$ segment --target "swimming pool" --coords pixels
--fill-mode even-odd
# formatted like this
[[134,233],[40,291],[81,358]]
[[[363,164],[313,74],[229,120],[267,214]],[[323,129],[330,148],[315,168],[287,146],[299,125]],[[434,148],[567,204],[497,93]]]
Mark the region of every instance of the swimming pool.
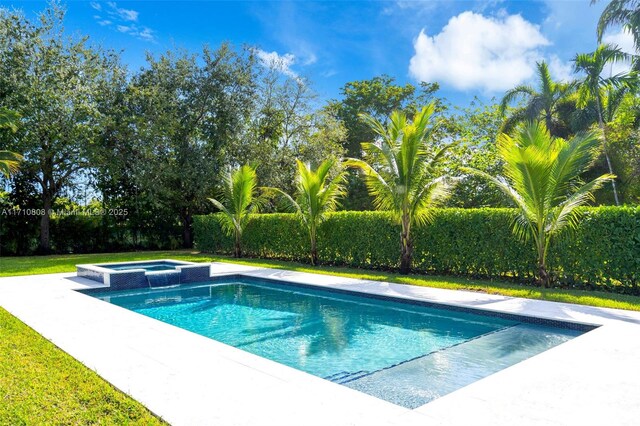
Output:
[[160,288],[91,292],[93,296],[114,304],[349,387],[408,408],[414,408],[571,339],[587,331],[588,327],[575,324],[554,322],[553,327],[541,320],[511,315],[486,314],[466,308],[453,309],[438,305],[425,306],[399,301],[374,298],[249,277],[233,276],[206,283]]

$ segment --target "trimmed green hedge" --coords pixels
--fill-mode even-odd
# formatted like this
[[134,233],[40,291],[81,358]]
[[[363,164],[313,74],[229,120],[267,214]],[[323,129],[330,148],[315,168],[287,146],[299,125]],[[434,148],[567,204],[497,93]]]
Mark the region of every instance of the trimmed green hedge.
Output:
[[[435,212],[435,220],[431,225],[414,229],[414,270],[421,272],[493,278],[511,278],[527,281],[534,276],[536,255],[532,245],[518,241],[510,230],[515,211],[511,209],[487,209],[440,209]],[[577,287],[597,287],[627,293],[638,293],[637,285],[640,278],[640,207],[599,207],[583,209],[585,217],[573,240],[560,241],[553,247],[549,256],[549,263],[561,284]],[[399,226],[393,223],[386,212],[336,212],[319,228],[318,243],[319,258],[325,263],[375,269],[394,269],[398,267],[400,253]],[[243,234],[243,250],[248,256],[308,261],[308,238],[302,226],[293,214],[260,214],[253,217]],[[195,216],[194,227],[196,246],[203,251],[221,253],[232,253],[232,239],[223,234],[215,215]]]

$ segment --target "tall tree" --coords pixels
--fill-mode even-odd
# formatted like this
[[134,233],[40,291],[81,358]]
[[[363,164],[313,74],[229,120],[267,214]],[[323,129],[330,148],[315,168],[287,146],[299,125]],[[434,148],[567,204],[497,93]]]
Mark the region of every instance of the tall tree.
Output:
[[323,111],[314,110],[316,95],[308,81],[299,77],[286,75],[275,64],[259,67],[259,76],[251,114],[244,128],[240,130],[236,141],[226,149],[227,159],[233,164],[258,164],[261,182],[264,186],[277,187],[289,192],[294,192],[297,169],[296,164],[290,159],[297,158],[306,163],[317,164],[328,158],[338,159],[342,156],[343,150],[342,144],[346,136],[346,131],[340,121]]
[[562,120],[559,114],[559,109],[573,89],[573,85],[565,82],[557,82],[552,79],[547,63],[543,61],[537,63],[537,88],[527,85],[520,85],[506,92],[500,103],[500,113],[505,115],[509,106],[516,100],[521,98],[525,100],[525,104],[510,111],[510,115],[504,122],[500,131],[508,133],[514,129],[517,124],[528,121],[543,120],[552,135],[565,137],[569,134],[568,124]]
[[409,120],[403,112],[393,111],[386,125],[371,116],[363,116],[363,120],[370,126],[377,136],[376,141],[361,143],[368,162],[360,159],[350,159],[346,165],[359,168],[363,172],[369,193],[373,196],[375,207],[379,210],[390,211],[395,219],[401,224],[401,251],[400,272],[407,275],[411,269],[413,246],[411,231],[414,226],[424,225],[432,220],[433,214],[431,209],[437,206],[450,195],[450,181],[440,174],[440,166],[447,151],[452,145],[436,146],[430,138],[432,133],[431,118],[435,110],[433,102],[414,115],[413,120]]
[[[636,83],[637,78],[634,74],[624,73],[607,77],[604,76],[605,69],[608,64],[629,60],[629,56],[621,51],[619,47],[608,44],[601,44],[594,52],[587,54],[577,54],[574,60],[574,71],[584,73],[584,77],[578,82],[578,106],[582,107],[587,105],[590,100],[594,101],[599,126],[602,132],[603,149],[609,172],[613,176],[613,168],[608,150],[604,111],[603,92],[613,87],[632,86]],[[615,180],[611,180],[615,203],[619,206],[619,199]]]
[[558,138],[553,138],[543,124],[534,122],[526,125],[513,137],[503,133],[498,137],[498,151],[504,162],[504,177],[495,177],[477,170],[468,170],[487,179],[501,189],[516,205],[518,209],[517,219],[514,223],[514,234],[524,240],[533,239],[537,253],[538,280],[542,286],[547,287],[551,281],[546,260],[551,242],[567,229],[576,228],[581,214],[575,209],[593,199],[593,192],[615,177],[606,173],[587,183],[581,182],[580,177],[595,161],[601,149],[600,134],[596,132],[581,133],[568,141]]
[[193,243],[192,228],[193,215],[205,210],[204,202],[211,193],[223,163],[223,148],[235,140],[236,131],[244,125],[250,110],[251,100],[254,93],[254,59],[251,52],[236,52],[228,45],[224,44],[215,51],[205,47],[200,55],[168,52],[156,58],[148,55],[146,68],[132,79],[130,90],[133,94],[132,107],[136,120],[137,140],[142,144],[143,162],[137,178],[140,183],[155,199],[177,215],[182,227],[183,247],[191,247]]
[[310,244],[310,259],[312,265],[318,265],[319,260],[317,249],[317,231],[320,224],[326,220],[328,213],[334,212],[339,207],[339,199],[345,196],[345,171],[340,169],[336,171],[332,170],[339,165],[335,159],[326,159],[314,171],[309,164],[296,160],[298,171],[296,182],[296,191],[294,197],[277,188],[272,188],[272,190],[284,196],[289,202],[302,222],[308,233]]
[[228,174],[223,180],[222,191],[222,199],[208,198],[223,213],[219,218],[224,231],[229,235],[234,235],[234,257],[238,258],[242,257],[242,251],[241,240],[244,229],[250,219],[250,214],[258,212],[264,203],[264,198],[259,196],[257,185],[258,181],[255,167],[244,165]]
[[[640,0],[612,0],[604,9],[599,19],[597,29],[598,42],[601,42],[604,34],[609,27],[622,26],[633,35],[636,51],[640,52]],[[592,6],[600,0],[591,0]]]
[[[502,168],[502,162],[497,152],[496,141],[499,131],[504,119],[499,110],[499,105],[494,103],[486,104],[475,98],[469,107],[457,110],[455,114],[449,114],[443,119],[451,122],[448,132],[443,139],[455,141],[455,145],[448,156],[452,161],[452,166],[458,170],[462,167],[470,167],[478,169],[490,174],[497,174]],[[447,201],[446,205],[467,208],[490,207],[504,207],[508,206],[509,201],[500,190],[480,177],[467,175],[456,185],[456,189]]]
[[116,69],[120,69],[117,56],[88,45],[87,38],[78,39],[66,36],[63,25],[64,11],[55,4],[39,15],[37,22],[28,19],[22,13],[0,9],[0,104],[16,111],[21,115],[22,125],[8,143],[9,149],[24,154],[24,161],[21,167],[26,176],[32,177],[31,184],[38,186],[44,211],[40,223],[40,252],[49,252],[50,211],[54,201],[62,191],[73,187],[90,165],[87,159],[102,118],[95,106],[96,99],[100,97]]

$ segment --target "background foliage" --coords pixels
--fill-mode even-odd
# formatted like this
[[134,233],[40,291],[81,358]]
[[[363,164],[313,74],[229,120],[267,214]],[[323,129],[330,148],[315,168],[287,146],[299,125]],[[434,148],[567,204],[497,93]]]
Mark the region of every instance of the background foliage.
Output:
[[[24,155],[25,161],[10,179],[0,176],[0,208],[27,209],[86,207],[98,204],[102,209],[127,210],[128,214],[103,217],[0,215],[0,255],[20,255],[52,251],[57,253],[155,248],[191,247],[193,216],[216,211],[206,199],[218,195],[222,172],[247,163],[257,166],[259,185],[277,187],[291,194],[294,188],[296,158],[315,167],[325,158],[362,157],[360,142],[371,141],[374,135],[358,115],[365,112],[383,121],[395,108],[410,113],[429,102],[436,102],[434,138],[440,144],[456,142],[444,170],[458,176],[462,167],[472,167],[496,176],[503,168],[496,152],[495,139],[504,121],[535,100],[548,98],[545,85],[533,84],[537,96],[510,103],[504,115],[500,113],[498,100],[474,101],[468,106],[453,106],[439,95],[438,82],[404,83],[387,74],[344,83],[337,99],[322,101],[308,78],[283,74],[281,64],[259,61],[252,46],[219,45],[192,50],[174,48],[157,55],[149,55],[141,69],[126,69],[120,53],[109,50],[84,35],[65,30],[65,8],[54,1],[36,17],[28,17],[17,8],[0,8],[0,108],[17,112],[16,132],[0,128],[0,148]],[[616,176],[622,204],[635,205],[640,201],[640,98],[637,87],[627,90],[619,100],[609,89],[602,92],[608,149]],[[576,93],[570,91],[561,99],[554,99],[554,118],[569,136],[598,125],[595,102],[591,101],[579,107]],[[446,206],[471,208],[511,206],[499,190],[476,177],[468,177],[460,182]],[[347,197],[342,201],[343,210],[372,210],[371,199],[360,176],[349,172]],[[604,156],[582,178],[586,181],[608,170]],[[596,193],[597,205],[614,203],[610,187]]]

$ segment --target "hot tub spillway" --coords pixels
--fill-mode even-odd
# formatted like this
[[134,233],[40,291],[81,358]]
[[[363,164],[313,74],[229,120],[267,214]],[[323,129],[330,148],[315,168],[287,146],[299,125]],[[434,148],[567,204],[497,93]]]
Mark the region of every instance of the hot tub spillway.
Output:
[[87,264],[77,265],[77,276],[99,282],[115,290],[122,290],[140,288],[152,288],[207,281],[211,280],[209,263],[198,263],[169,260],[156,260],[158,261],[124,262],[112,264]]
[[171,270],[169,271],[160,271],[148,272],[145,274],[148,284],[150,288],[157,287],[161,287],[173,285],[177,285],[181,283],[181,271],[175,270]]

